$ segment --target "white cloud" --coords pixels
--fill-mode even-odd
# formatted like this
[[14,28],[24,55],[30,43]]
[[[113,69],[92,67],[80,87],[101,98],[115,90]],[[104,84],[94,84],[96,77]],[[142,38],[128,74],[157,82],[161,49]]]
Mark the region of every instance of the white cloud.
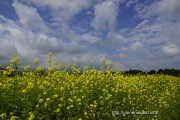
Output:
[[114,3],[116,2],[110,1],[105,1],[101,3],[100,3],[95,6],[95,14],[94,12],[95,17],[93,21],[91,22],[91,26],[95,28],[98,31],[105,30],[109,30],[113,29],[116,23],[116,21],[118,13],[118,4]]
[[39,14],[38,13],[36,8],[30,7],[23,4],[17,1],[14,1],[13,6],[15,9],[20,21],[23,26],[23,28],[33,31],[37,31],[36,32],[40,30],[47,31],[48,29],[45,24],[43,20]]
[[114,31],[110,31],[109,33],[108,31],[106,43],[108,46],[116,47],[120,47],[121,46],[126,42],[127,42],[127,39],[124,37],[119,33]]
[[85,41],[93,44],[94,43],[95,43],[101,39],[96,36],[90,33],[86,33],[82,35],[81,36],[82,41]]
[[[180,33],[179,35],[180,29],[180,22],[179,20],[180,16],[178,12],[180,8],[180,1],[178,0],[164,0],[160,1],[155,1],[150,4],[150,5],[139,3],[135,6],[135,9],[139,18],[143,21],[137,25],[134,29],[131,29],[125,32],[127,34],[128,38],[129,39],[142,43],[146,49],[148,53],[147,54],[155,59],[164,58],[164,56],[175,55],[173,56],[177,55],[177,49],[180,45],[179,39],[180,37]],[[163,46],[163,45],[168,43],[172,44],[167,46],[168,45]],[[177,47],[174,46],[173,50],[172,48],[173,44],[177,45]]]
[[51,14],[53,15],[55,21],[65,22],[71,19],[74,15],[79,13],[82,9],[85,9],[89,7],[91,3],[91,1],[89,0],[20,0],[23,2],[31,3],[39,7],[45,8],[45,9],[47,8],[51,10]]
[[65,46],[66,48],[64,52],[70,55],[83,53],[86,52],[85,49],[85,47],[81,45],[76,42],[72,42],[64,45],[67,45]]
[[118,54],[115,56],[117,59],[123,59],[128,57],[126,54],[122,53]]
[[132,44],[134,45],[131,46],[132,51],[137,52],[145,52],[141,50],[145,49],[144,48],[143,44],[140,43],[140,42],[136,42]]
[[74,1],[70,0],[50,0],[52,1],[46,0],[37,0],[39,1],[35,0],[22,0],[28,2],[33,3],[41,7],[50,7],[52,9],[70,9],[74,11],[78,11],[82,8],[85,8],[89,6],[90,2],[89,0],[83,1],[85,0],[78,0]]
[[160,1],[156,1],[149,5],[140,3],[136,4],[135,9],[138,14],[137,16],[144,19],[145,18],[158,17],[159,21],[166,20],[178,20],[179,22],[180,18],[180,13],[179,15],[180,7],[180,1],[178,0],[162,0]]
[[126,7],[128,7],[138,2],[140,0],[128,0],[126,4]]
[[[10,57],[11,57],[13,53],[17,53],[22,59],[21,58],[22,65],[26,64],[30,64],[33,65],[33,61],[34,57],[39,59],[41,64],[39,65],[43,65],[45,66],[47,64],[46,59],[48,52],[52,51],[53,53],[58,55],[63,54],[65,54],[64,58],[65,57],[69,56],[70,59],[72,55],[79,55],[87,51],[84,51],[84,46],[80,45],[76,42],[65,43],[64,41],[59,38],[53,37],[52,36],[45,33],[41,30],[36,33],[35,33],[20,26],[15,22],[12,21],[2,16],[0,16],[0,25],[1,37],[0,52],[1,50],[0,57],[2,61],[1,64],[8,64],[9,58]],[[79,56],[77,60],[81,59]],[[57,59],[62,59],[58,57],[57,57]],[[63,62],[67,62],[65,61],[60,61]]]
[[13,42],[13,41],[9,36],[14,35],[18,35],[20,34],[19,27],[17,25],[16,26],[14,22],[8,19],[3,16],[0,15],[0,34],[1,36],[0,41],[1,39],[0,49],[1,53],[0,51],[0,56],[10,56],[15,52],[17,52],[17,50],[14,45]]
[[178,46],[174,44],[170,44],[163,46],[161,49],[161,51],[167,56],[175,56],[180,54],[180,50],[179,46]]
[[[3,64],[7,62],[13,53],[18,53],[22,59],[22,65],[27,64],[33,64],[33,59],[38,58],[42,66],[47,65],[46,57],[49,51],[53,51],[53,60],[56,59],[65,64],[71,63],[75,63],[79,66],[87,64],[89,60],[93,60],[94,66],[100,67],[99,60],[101,56],[105,56],[117,65],[120,63],[119,69],[123,67],[127,69],[144,69],[145,67],[148,69],[154,69],[166,66],[172,66],[179,67],[174,64],[178,64],[180,52],[180,18],[178,13],[180,4],[178,0],[155,0],[152,2],[140,2],[137,0],[100,0],[96,1],[86,0],[29,0],[14,0],[13,7],[14,7],[19,18],[17,21],[8,19],[4,16],[0,15],[0,42],[1,40],[0,49],[0,58]],[[121,2],[129,9],[135,5],[136,12],[138,14],[135,19],[139,18],[142,21],[133,28],[131,28],[116,30],[119,26],[115,26],[117,22],[117,16],[121,14],[121,9],[118,8]],[[84,20],[77,23],[75,14],[81,17],[77,20],[84,19],[84,13],[88,19],[85,24],[81,24]],[[87,10],[80,14],[82,10]],[[47,10],[47,14],[43,13]],[[92,30],[92,26],[96,31]],[[94,19],[92,16],[94,13]],[[92,10],[94,6],[94,11]],[[104,46],[105,44],[109,46]]]
[[180,0],[163,0],[159,2],[157,8],[156,8],[160,15],[161,15],[162,19],[174,19],[178,20],[176,19],[180,20],[180,13],[179,15],[180,9]]
[[1,33],[3,37],[4,33],[2,32],[6,32],[6,34],[17,35],[21,35],[21,31],[19,29],[21,28],[17,25],[16,24],[14,21],[8,19],[1,15],[0,16],[0,21],[1,19],[0,24],[1,22],[0,27],[0,35]]
[[[101,54],[93,53],[92,51],[88,53],[87,48],[79,43],[81,40],[81,35],[76,34],[75,31],[74,31],[67,26],[66,25],[59,29],[52,30],[50,33],[53,33],[54,35],[45,32],[41,29],[40,28],[38,32],[34,32],[30,27],[34,27],[33,26],[29,26],[25,28],[23,27],[32,22],[30,21],[23,22],[23,26],[19,25],[19,23],[13,21],[4,17],[5,16],[0,16],[0,29],[1,39],[0,49],[1,53],[0,54],[1,64],[5,65],[9,63],[10,58],[13,53],[17,53],[21,58],[22,66],[27,64],[31,64],[33,67],[33,60],[34,58],[38,58],[40,62],[39,66],[40,65],[47,67],[47,60],[46,62],[47,54],[50,51],[54,52],[53,59],[57,59],[61,62],[65,64],[72,63],[78,63],[79,66],[87,64],[87,61],[91,59],[91,57],[93,61],[96,65],[100,65],[94,61],[98,59],[95,59]],[[87,34],[83,37],[88,41],[89,41],[93,42],[89,39],[93,39],[97,38],[93,35],[91,34]],[[60,39],[62,38],[57,35],[59,35],[64,34],[65,38],[66,39]],[[25,14],[21,14],[21,17],[23,18],[27,15]],[[97,56],[94,58],[92,57]]]

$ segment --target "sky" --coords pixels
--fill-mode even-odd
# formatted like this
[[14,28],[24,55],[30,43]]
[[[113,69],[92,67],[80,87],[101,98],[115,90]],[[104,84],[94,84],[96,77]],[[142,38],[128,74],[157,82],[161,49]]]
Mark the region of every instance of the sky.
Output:
[[47,67],[48,66],[47,62],[48,52],[53,52],[52,60],[57,60],[64,65],[69,64],[75,64],[79,67],[90,64],[97,69],[101,66],[100,61],[104,58],[115,64],[117,70],[126,70],[133,69],[146,70],[171,68],[180,69],[180,0],[0,0],[0,64],[5,65],[9,64],[9,60],[13,58],[12,54],[16,52],[21,59],[21,66],[30,65],[34,66],[33,60],[36,58],[39,59],[39,66]]

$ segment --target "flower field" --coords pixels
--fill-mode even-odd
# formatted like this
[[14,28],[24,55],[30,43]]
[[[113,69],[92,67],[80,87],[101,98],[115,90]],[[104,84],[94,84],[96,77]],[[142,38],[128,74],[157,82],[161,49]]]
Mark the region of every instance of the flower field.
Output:
[[[63,120],[90,120],[94,119],[111,120],[157,120],[178,120],[180,117],[180,77],[175,77],[163,75],[151,75],[123,76],[121,72],[115,72],[117,73],[97,71],[93,69],[89,70],[87,66],[84,67],[84,72],[80,74],[80,70],[73,65],[71,67],[72,73],[70,74],[65,70],[60,70],[52,71],[56,68],[50,66],[46,75],[42,75],[41,72],[43,68],[36,66],[36,70],[35,72],[30,71],[30,66],[24,66],[25,71],[21,74],[16,74],[12,76],[7,76],[18,69],[19,58],[16,56],[11,62],[13,65],[6,67],[7,71],[0,72],[0,119],[3,120]],[[35,63],[37,66],[38,60],[34,60]],[[51,57],[47,60],[51,63]]]

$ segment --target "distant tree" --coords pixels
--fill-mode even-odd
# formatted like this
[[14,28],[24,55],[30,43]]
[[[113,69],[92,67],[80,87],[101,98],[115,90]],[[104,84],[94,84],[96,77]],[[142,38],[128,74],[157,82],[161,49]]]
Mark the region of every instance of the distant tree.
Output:
[[171,69],[165,68],[167,69],[159,69],[157,73],[160,74],[169,75],[174,76],[178,77],[176,76],[180,76],[180,70],[175,69]]
[[156,72],[159,74],[163,74],[163,69],[160,69]]
[[135,75],[142,74],[140,75],[145,74],[147,74],[141,70],[132,70],[130,69],[129,71],[125,71],[125,75]]
[[158,73],[154,70],[150,70],[148,73],[150,75]]
[[164,69],[163,74],[175,76],[177,77],[180,73],[179,74],[179,70],[173,69]]

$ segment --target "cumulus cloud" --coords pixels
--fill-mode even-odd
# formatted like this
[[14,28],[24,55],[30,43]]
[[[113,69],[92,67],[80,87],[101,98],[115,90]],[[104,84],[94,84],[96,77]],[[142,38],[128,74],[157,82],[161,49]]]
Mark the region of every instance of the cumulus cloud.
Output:
[[136,52],[140,52],[141,50],[141,53],[144,48],[143,44],[140,43],[140,42],[136,42],[132,44],[134,45],[131,46],[132,51]]
[[150,5],[140,3],[136,5],[137,16],[141,19],[143,20],[140,24],[136,26],[133,30],[129,31],[128,30],[131,39],[135,38],[133,39],[136,41],[140,41],[150,50],[152,50],[153,46],[157,44],[159,44],[160,45],[157,51],[159,51],[162,46],[163,48],[163,44],[164,44],[170,41],[174,44],[180,45],[178,41],[180,36],[179,36],[178,32],[180,32],[179,26],[180,24],[180,22],[178,22],[179,18],[179,14],[176,12],[180,10],[179,9],[180,4],[179,0],[174,0],[170,1],[166,0],[161,0],[163,1],[158,1],[154,2]]
[[140,0],[128,0],[127,4],[126,2],[126,7],[128,7],[138,2]]
[[89,0],[74,0],[76,1],[68,0],[50,0],[52,1],[46,0],[20,0],[20,1],[35,5],[42,8],[49,9],[51,10],[51,15],[54,17],[53,20],[58,21],[65,22],[71,20],[74,15],[79,13],[82,9],[85,9],[89,7],[91,3],[91,1]]
[[68,43],[66,46],[66,48],[64,52],[68,53],[69,55],[76,54],[84,53],[85,51],[85,47],[81,45],[76,42],[71,42],[72,43]]
[[116,19],[118,14],[118,4],[114,3],[116,2],[110,1],[105,1],[101,3],[100,3],[95,6],[95,14],[94,12],[95,17],[91,23],[91,26],[95,28],[98,31],[110,30],[113,29],[116,23]]
[[107,36],[106,45],[114,47],[118,47],[122,46],[126,41],[127,43],[127,39],[120,34],[120,33],[112,31],[111,31],[109,32],[108,32]]
[[174,44],[168,44],[164,46],[161,48],[162,54],[163,52],[165,56],[172,57],[179,55],[180,55],[180,47]]
[[160,1],[156,1],[149,5],[148,4],[144,4],[140,3],[136,4],[135,9],[138,14],[137,16],[141,18],[151,18],[152,16],[155,17],[159,17],[157,18],[161,21],[162,20],[180,20],[180,14],[179,16],[180,6],[180,1],[178,0],[162,0]]
[[[38,33],[40,34],[30,34],[34,37],[30,37],[29,35],[29,40],[32,40],[27,43],[29,43],[28,45],[33,49],[35,49],[39,51],[41,55],[42,54],[46,54],[50,51],[54,53],[58,53],[62,51],[64,51],[64,42],[60,39],[56,39],[58,38],[48,36],[42,33]],[[33,40],[34,39],[36,40]]]
[[179,15],[180,7],[180,1],[178,0],[162,0],[164,1],[160,1],[158,4],[157,8],[156,8],[158,13],[163,16],[160,17],[162,18],[160,19],[169,19],[180,20],[180,13]]
[[43,31],[49,30],[48,29],[45,24],[43,20],[39,14],[38,15],[37,9],[28,6],[16,1],[14,1],[13,6],[15,9],[21,23],[23,27],[24,28],[32,31],[36,31],[36,32],[40,30]]
[[[66,51],[69,53],[73,53],[72,52],[76,53],[80,51],[81,46],[78,46],[78,44],[66,44],[73,49],[69,49],[65,48],[65,42],[59,38],[54,37],[47,33],[47,31],[45,32],[43,31],[47,28],[46,27],[43,21],[43,20],[37,12],[35,8],[31,7],[29,7],[23,4],[16,1],[16,2],[13,3],[13,7],[15,7],[16,13],[17,13],[19,17],[19,21],[13,21],[4,17],[4,16],[0,15],[0,31],[1,36],[0,41],[1,41],[0,48],[0,53],[1,59],[4,58],[3,59],[2,63],[7,64],[10,58],[13,53],[16,53],[21,56],[23,64],[31,64],[34,58],[38,58],[43,61],[44,64],[46,60],[47,59],[43,60],[45,55],[50,51],[51,51],[55,54],[62,52],[62,53]],[[2,57],[4,56],[8,56],[9,57]],[[19,24],[20,21],[22,25]]]
[[[129,45],[128,43],[130,49],[124,49],[128,54],[130,56],[133,56],[133,59],[130,57],[128,61],[123,61],[123,62],[125,66],[131,68],[129,67],[135,66],[132,68],[136,68],[139,64],[137,63],[131,61],[139,61],[140,58],[144,60],[141,61],[141,67],[145,66],[147,68],[155,69],[159,67],[159,68],[163,68],[163,66],[173,66],[175,65],[171,64],[173,60],[176,64],[179,58],[180,40],[179,41],[180,36],[179,34],[180,30],[179,28],[180,24],[179,19],[179,15],[177,11],[179,11],[179,0],[173,0],[171,1],[167,0],[164,0],[160,1],[155,1],[150,3],[152,4],[142,3],[136,3],[135,8],[137,14],[134,16],[139,19],[142,20],[136,27],[128,29],[122,30],[119,32],[123,35],[128,37],[126,38],[131,41]],[[156,60],[156,62],[153,61]],[[137,53],[139,54],[134,54]]]
[[14,52],[18,51],[17,50],[14,45],[13,42],[13,40],[8,36],[15,35],[16,35],[20,33],[19,29],[18,31],[19,27],[18,26],[14,24],[14,22],[8,19],[3,16],[0,15],[0,30],[1,34],[0,32],[1,37],[0,40],[1,40],[0,49],[1,53],[0,51],[1,56],[4,55],[11,56]]
[[[4,14],[0,15],[0,42],[1,40],[0,49],[0,59],[5,65],[13,53],[17,53],[21,56],[23,64],[33,64],[33,59],[38,58],[42,66],[47,64],[46,58],[49,51],[53,51],[53,60],[57,59],[61,62],[66,64],[71,63],[75,63],[79,66],[87,64],[89,60],[92,60],[97,69],[100,65],[99,61],[101,56],[106,57],[115,63],[119,68],[132,69],[158,69],[168,65],[177,68],[180,57],[180,33],[180,16],[178,13],[180,4],[179,0],[170,0],[172,1],[164,0],[153,0],[153,2],[146,2],[148,1],[141,2],[138,0],[99,0],[95,1],[87,0],[78,0],[74,1],[70,0],[14,0],[13,4],[9,3],[9,7],[14,8],[18,18],[12,19],[12,20],[5,15]],[[128,25],[122,25],[121,22],[117,22],[121,17],[121,11],[126,12],[126,10],[132,10],[134,15],[134,21],[133,26],[129,27]],[[85,18],[87,20],[80,21]],[[136,13],[134,14],[134,8]]]
[[97,42],[101,39],[96,36],[90,33],[86,33],[82,35],[81,36],[82,41],[85,41],[89,43],[93,43],[92,44]]

